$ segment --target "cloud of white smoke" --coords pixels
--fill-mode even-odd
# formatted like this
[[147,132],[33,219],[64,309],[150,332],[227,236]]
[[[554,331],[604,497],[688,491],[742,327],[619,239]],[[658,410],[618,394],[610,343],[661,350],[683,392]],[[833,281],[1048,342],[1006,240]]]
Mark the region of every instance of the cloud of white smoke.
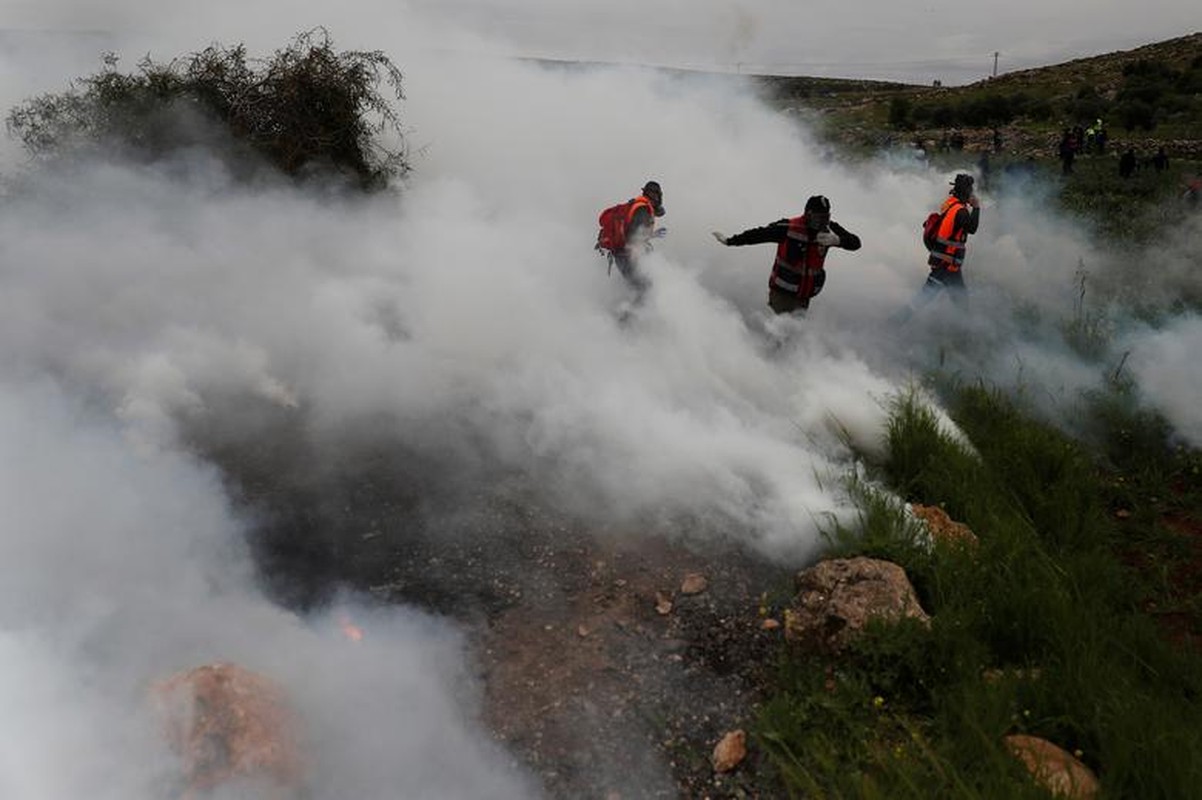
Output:
[[459,796],[533,797],[538,792],[512,771],[469,721],[477,706],[464,665],[463,642],[446,623],[412,612],[377,613],[347,606],[329,613],[349,613],[366,633],[358,644],[343,637],[331,620],[304,621],[271,605],[250,588],[249,564],[238,541],[240,526],[228,508],[214,470],[177,453],[134,453],[110,416],[72,401],[53,385],[4,383],[0,388],[0,555],[7,568],[0,594],[0,735],[6,743],[0,785],[3,796],[45,800],[70,797],[159,799],[178,780],[179,760],[168,751],[150,702],[149,687],[174,672],[222,659],[271,676],[297,711],[303,730],[291,732],[306,742],[316,797]]
[[[1104,261],[1083,235],[1048,213],[1034,194],[985,198],[984,224],[971,242],[966,277],[975,297],[970,315],[939,303],[904,328],[886,322],[926,277],[917,225],[946,192],[948,177],[923,170],[845,165],[737,80],[672,77],[640,69],[562,70],[455,54],[476,36],[383,4],[335,13],[325,3],[241,11],[219,5],[169,26],[156,10],[127,2],[123,22],[163,60],[220,39],[267,51],[298,30],[323,22],[339,47],[383,48],[404,70],[415,172],[402,193],[351,203],[286,187],[244,187],[202,156],[173,169],[95,162],[38,175],[7,198],[0,219],[0,369],[62,388],[9,388],[0,396],[6,523],[0,545],[17,578],[4,588],[2,647],[12,653],[8,691],[84,733],[71,740],[57,727],[24,743],[31,765],[59,759],[79,741],[105,740],[71,771],[17,770],[23,797],[82,795],[90,775],[108,770],[114,797],[136,797],[162,775],[158,760],[130,765],[127,744],[150,736],[134,711],[112,729],[108,720],[135,706],[145,680],[217,657],[279,676],[318,730],[329,793],[369,797],[403,786],[422,796],[521,796],[529,791],[462,722],[462,642],[424,616],[372,617],[379,636],[359,650],[329,640],[330,631],[272,608],[247,589],[249,569],[216,474],[180,453],[181,432],[198,429],[251,438],[262,414],[298,421],[327,442],[358,426],[454,459],[468,453],[545,486],[547,500],[610,523],[683,515],[796,563],[816,553],[823,520],[850,512],[835,480],[862,450],[879,448],[888,398],[940,362],[973,379],[1040,386],[1051,407],[1100,379],[1051,333],[1073,306],[1079,264]],[[810,193],[830,196],[836,219],[865,240],[859,252],[831,251],[827,286],[804,321],[770,319],[764,304],[773,247],[723,248],[710,237],[796,215]],[[649,177],[664,185],[668,233],[644,263],[655,286],[628,324],[614,318],[629,292],[591,250],[599,209],[631,197]],[[1184,434],[1197,437],[1175,340],[1151,337],[1131,364]],[[12,100],[47,87],[44,69],[6,72],[0,98]],[[746,24],[747,7],[731,5],[739,49],[774,26]],[[1197,338],[1197,325],[1184,320],[1163,333]],[[20,693],[21,682],[38,675],[40,692]],[[450,742],[448,767],[433,742]],[[78,73],[64,63],[61,85]]]

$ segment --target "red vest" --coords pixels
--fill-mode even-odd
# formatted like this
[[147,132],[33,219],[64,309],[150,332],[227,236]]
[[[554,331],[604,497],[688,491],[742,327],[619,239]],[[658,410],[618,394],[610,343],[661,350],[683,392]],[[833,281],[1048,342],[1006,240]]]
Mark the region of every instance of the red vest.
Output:
[[803,215],[789,220],[787,237],[779,243],[769,283],[770,288],[800,297],[807,300],[816,294],[816,279],[823,270],[827,247],[811,240],[811,233],[806,227],[807,217]]

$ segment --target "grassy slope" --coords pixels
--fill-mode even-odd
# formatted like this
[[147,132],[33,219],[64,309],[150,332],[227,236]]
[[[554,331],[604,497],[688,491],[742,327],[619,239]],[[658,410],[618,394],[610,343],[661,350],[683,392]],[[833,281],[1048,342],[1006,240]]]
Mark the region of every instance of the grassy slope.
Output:
[[[1202,32],[1186,36],[1134,49],[1070,61],[1062,64],[1008,73],[961,87],[933,87],[850,81],[824,92],[812,91],[813,78],[764,78],[780,106],[788,108],[800,106],[820,112],[826,134],[846,147],[877,147],[888,136],[936,142],[946,131],[938,127],[899,131],[889,125],[889,105],[896,97],[904,97],[915,103],[936,102],[958,103],[991,95],[1023,93],[1031,98],[1050,102],[1054,113],[1046,120],[1021,119],[1003,128],[1008,153],[1052,157],[1060,128],[1066,125],[1090,123],[1094,120],[1070,118],[1071,100],[1086,87],[1111,100],[1122,82],[1123,67],[1142,60],[1157,61],[1181,70],[1202,54]],[[1153,131],[1125,131],[1111,120],[1111,139],[1116,145],[1129,143],[1142,152],[1152,152],[1161,145],[1202,158],[1202,104],[1195,102],[1190,108],[1164,121]],[[988,143],[992,130],[964,128],[971,150]]]
[[[1194,796],[1202,781],[1202,453],[1173,446],[1165,421],[1137,406],[1129,385],[1115,379],[1108,389],[1083,400],[1090,443],[1074,440],[1038,421],[1016,401],[985,388],[948,385],[931,376],[941,396],[980,454],[979,459],[938,434],[933,420],[910,400],[898,401],[885,460],[870,466],[872,484],[852,483],[863,512],[858,526],[833,532],[831,554],[866,554],[895,560],[906,568],[934,622],[929,630],[916,626],[878,627],[850,654],[835,661],[796,652],[783,657],[775,694],[759,718],[756,740],[769,754],[780,778],[778,793],[796,797],[1043,797],[1001,745],[1006,733],[1034,733],[1073,751],[1102,777],[1103,797],[1170,798]],[[1061,103],[1086,83],[1113,92],[1125,63],[1141,58],[1188,61],[1202,51],[1202,34],[1134,50],[1001,77],[994,81],[955,89],[859,87],[808,94],[808,108],[822,115],[828,136],[851,148],[875,146],[885,133],[890,97],[940,92],[956,96],[1020,89]],[[1097,223],[1099,234],[1130,243],[1138,234],[1128,223],[1135,207],[1143,221],[1171,225],[1164,202],[1199,163],[1176,157],[1170,174],[1143,172],[1126,182],[1118,178],[1111,157],[1080,159],[1072,176],[1060,179],[1062,205]],[[982,542],[977,552],[923,546],[892,496],[939,506],[974,527]],[[1144,150],[1168,135],[1202,137],[1202,108],[1193,116],[1145,136]],[[1040,142],[1057,123],[1018,123],[1007,130],[1007,142]],[[1036,169],[1059,175],[1055,157],[1034,148]],[[786,80],[777,94],[784,106],[795,105]],[[969,132],[969,142],[984,143],[986,131]],[[990,682],[983,675],[998,668],[1004,676]]]
[[[910,501],[941,505],[976,529],[980,549],[926,548],[896,503],[861,482],[852,487],[864,508],[859,526],[834,532],[832,554],[867,554],[903,564],[934,621],[930,629],[910,624],[875,628],[849,655],[833,660],[795,652],[784,659],[776,694],[762,714],[756,736],[778,767],[784,792],[797,797],[980,798],[1040,797],[1001,742],[1010,732],[1040,735],[1077,754],[1102,777],[1106,797],[1184,798],[1202,784],[1202,656],[1189,642],[1200,633],[1197,572],[1180,571],[1199,564],[1202,493],[1198,454],[1166,451],[1164,430],[1114,397],[1097,398],[1091,413],[1111,431],[1118,464],[1036,421],[1008,399],[980,387],[945,388],[951,411],[980,452],[980,459],[939,434],[933,417],[908,399],[899,402],[890,432],[888,457],[872,467],[872,477]],[[1002,670],[1002,678],[985,679],[988,670]]]

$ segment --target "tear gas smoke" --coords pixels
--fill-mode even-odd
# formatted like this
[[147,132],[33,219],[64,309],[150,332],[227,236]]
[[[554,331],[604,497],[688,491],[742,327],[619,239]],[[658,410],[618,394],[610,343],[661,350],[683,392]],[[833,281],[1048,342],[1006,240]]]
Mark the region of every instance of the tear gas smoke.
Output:
[[135,454],[110,416],[79,404],[48,383],[18,384],[0,384],[1,555],[7,574],[0,586],[0,701],[6,710],[0,732],[6,743],[0,790],[4,796],[46,800],[66,797],[157,798],[167,796],[178,767],[159,732],[148,702],[148,686],[173,672],[216,660],[231,660],[273,676],[296,705],[312,756],[315,797],[458,796],[534,797],[538,791],[512,772],[490,743],[466,723],[476,705],[459,635],[442,622],[408,611],[379,612],[344,605],[367,633],[359,644],[349,642],[336,630],[335,614],[304,621],[267,603],[251,586],[248,562],[239,543],[240,525],[231,515],[214,470],[178,453]]
[[[1033,193],[986,198],[982,231],[971,240],[967,271],[975,302],[970,318],[937,305],[901,333],[884,322],[926,277],[917,225],[947,191],[947,177],[921,170],[845,165],[737,80],[673,77],[639,69],[563,70],[432,53],[420,43],[473,38],[382,5],[370,19],[318,19],[315,5],[283,13],[219,14],[187,31],[146,29],[157,59],[198,48],[213,37],[266,49],[313,22],[328,25],[338,47],[383,48],[404,71],[416,171],[402,193],[353,202],[280,186],[239,184],[214,160],[196,152],[153,167],[94,162],[32,173],[16,183],[0,215],[0,367],[11,379],[0,393],[0,463],[5,471],[3,554],[13,576],[2,591],[5,708],[21,764],[1,771],[13,797],[151,796],[169,757],[129,759],[129,752],[156,753],[136,702],[142,684],[169,671],[219,657],[269,672],[295,693],[315,731],[326,796],[372,797],[403,787],[414,797],[534,795],[465,721],[462,643],[444,625],[415,613],[365,614],[363,647],[348,644],[331,621],[301,621],[258,598],[217,473],[183,452],[197,433],[247,442],[263,432],[263,416],[292,420],[330,452],[377,435],[436,456],[448,482],[479,461],[538,486],[543,500],[602,523],[632,525],[680,517],[796,564],[816,553],[821,521],[853,512],[836,487],[861,450],[880,448],[888,399],[938,362],[992,382],[1046,386],[1049,413],[1102,378],[1065,346],[1053,323],[1072,311],[1078,265],[1111,263],[1083,234],[1053,216]],[[828,285],[804,321],[769,319],[763,306],[772,247],[721,248],[710,237],[792,216],[814,192],[831,197],[834,218],[865,239],[859,253],[831,252]],[[646,262],[655,287],[629,326],[613,319],[626,291],[591,250],[598,210],[630,196],[650,177],[664,185],[669,233]],[[1145,335],[1132,362],[1149,396],[1190,437],[1199,433],[1184,397],[1177,338],[1198,337],[1196,321],[1184,320]],[[35,87],[21,70],[5,71],[4,99],[46,88],[44,66]],[[127,3],[127,22],[156,13]]]

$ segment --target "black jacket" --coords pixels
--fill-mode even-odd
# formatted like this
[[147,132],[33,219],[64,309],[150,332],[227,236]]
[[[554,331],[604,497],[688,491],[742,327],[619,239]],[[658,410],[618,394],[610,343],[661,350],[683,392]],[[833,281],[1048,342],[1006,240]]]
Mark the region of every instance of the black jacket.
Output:
[[[749,229],[728,238],[726,244],[730,246],[740,246],[772,242],[778,244],[787,238],[789,227],[789,219],[781,219],[766,226]],[[858,250],[861,246],[861,239],[832,220],[829,224],[829,230],[840,238],[839,244],[830,246],[837,247],[851,251]]]
[[980,207],[972,207],[965,204],[957,213],[956,219],[954,224],[957,229],[962,229],[968,234],[974,234],[978,231],[980,216]]

